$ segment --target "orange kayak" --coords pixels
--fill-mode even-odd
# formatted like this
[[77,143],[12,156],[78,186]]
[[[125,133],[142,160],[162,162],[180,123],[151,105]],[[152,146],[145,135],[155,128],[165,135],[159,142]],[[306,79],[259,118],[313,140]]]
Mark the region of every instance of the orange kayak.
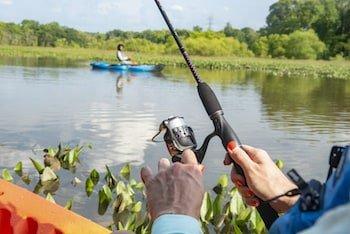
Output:
[[72,234],[86,233],[97,234],[102,234],[111,233],[111,231],[89,220],[43,198],[21,187],[0,179],[0,234],[59,234],[63,233]]

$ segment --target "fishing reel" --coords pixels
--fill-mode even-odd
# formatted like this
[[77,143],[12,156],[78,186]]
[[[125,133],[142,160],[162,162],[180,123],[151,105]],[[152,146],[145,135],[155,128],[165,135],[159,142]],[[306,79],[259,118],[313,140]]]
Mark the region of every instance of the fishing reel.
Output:
[[182,153],[187,149],[192,150],[195,154],[198,162],[200,163],[203,161],[205,154],[207,150],[210,139],[216,135],[213,133],[207,136],[204,141],[202,146],[197,150],[197,142],[192,128],[186,124],[183,117],[174,116],[176,117],[170,117],[162,122],[159,127],[159,131],[152,139],[153,142],[163,142],[155,140],[159,135],[161,133],[165,130],[165,134],[164,134],[163,138],[173,162],[180,162]]

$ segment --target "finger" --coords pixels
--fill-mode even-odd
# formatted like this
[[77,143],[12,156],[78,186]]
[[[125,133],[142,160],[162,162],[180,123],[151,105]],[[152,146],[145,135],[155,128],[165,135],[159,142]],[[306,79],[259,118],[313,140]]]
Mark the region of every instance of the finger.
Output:
[[255,197],[247,198],[243,198],[246,204],[250,206],[257,207],[260,205],[260,202],[258,198],[254,196]]
[[170,166],[170,161],[168,159],[164,158],[162,158],[158,163],[158,172],[164,171],[168,169]]
[[244,171],[248,171],[252,166],[254,162],[251,159],[246,152],[239,147],[235,147],[232,151],[230,148],[227,148],[227,150],[231,159],[232,159],[240,166],[241,166]]
[[141,170],[141,178],[144,184],[148,183],[148,181],[150,181],[152,179],[153,175],[152,170],[147,166],[148,167],[143,167]]
[[188,149],[186,149],[182,154],[182,163],[187,164],[198,164],[198,162],[195,154],[192,150]]
[[236,172],[235,167],[232,167],[231,174],[231,179],[234,184],[238,187],[245,186],[246,184],[245,178],[241,175]]
[[247,186],[243,186],[241,187],[237,187],[237,188],[239,192],[243,198],[251,198],[255,196],[254,192],[250,190]]
[[227,166],[228,165],[232,164],[232,162],[233,162],[228,153],[226,153],[225,158],[223,162],[223,164]]
[[264,150],[252,147],[247,145],[243,145],[242,148],[254,162],[259,163],[260,163],[265,160],[266,160],[266,156],[268,156],[267,154]]

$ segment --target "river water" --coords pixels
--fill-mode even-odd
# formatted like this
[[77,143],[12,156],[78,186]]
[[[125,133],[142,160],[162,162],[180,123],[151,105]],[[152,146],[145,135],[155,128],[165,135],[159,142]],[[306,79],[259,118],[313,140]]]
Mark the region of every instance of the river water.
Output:
[[[161,74],[125,74],[91,70],[85,63],[67,67],[68,62],[59,62],[44,60],[9,60],[1,59],[0,64],[0,168],[13,168],[16,162],[23,160],[25,169],[34,172],[27,157],[41,158],[41,153],[36,151],[46,146],[54,146],[61,142],[69,144],[92,143],[93,149],[84,153],[75,176],[83,180],[93,168],[103,172],[105,163],[117,170],[122,163],[131,162],[136,166],[133,171],[133,176],[138,176],[140,166],[149,165],[155,170],[157,161],[162,157],[168,157],[164,144],[156,144],[149,141],[156,132],[162,120],[173,115],[183,116],[188,124],[192,126],[200,144],[213,127],[202,106],[197,94],[194,82],[186,69],[177,69],[169,67]],[[285,160],[286,169],[295,168],[306,178],[325,179],[329,153],[332,145],[349,143],[350,129],[350,80],[275,77],[259,72],[247,72],[201,71],[202,76],[214,89],[225,111],[225,115],[244,143],[265,149],[273,158]],[[111,217],[102,217],[97,214],[96,192],[91,198],[87,199],[84,194],[84,182],[76,188],[71,185],[71,175],[63,173],[60,188],[54,197],[58,203],[64,204],[67,199],[74,197],[74,205],[73,210],[106,225]],[[208,188],[212,187],[219,175],[229,172],[230,168],[223,166],[224,149],[216,138],[211,143],[204,162],[206,169],[205,183]],[[34,185],[26,186],[18,180],[19,185],[32,189]]]

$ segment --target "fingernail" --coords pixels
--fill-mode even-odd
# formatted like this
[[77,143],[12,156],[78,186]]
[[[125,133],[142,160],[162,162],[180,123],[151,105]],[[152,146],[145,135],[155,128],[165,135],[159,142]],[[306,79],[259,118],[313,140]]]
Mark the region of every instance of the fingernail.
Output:
[[253,201],[252,204],[252,206],[257,207],[259,206],[260,202],[258,201]]
[[253,191],[249,190],[246,192],[246,194],[248,197],[252,197],[254,195]]
[[236,186],[240,187],[244,185],[243,184],[241,181],[237,180],[235,180],[235,182]]
[[236,142],[234,141],[230,141],[227,145],[227,151],[233,151],[234,150],[236,146]]

